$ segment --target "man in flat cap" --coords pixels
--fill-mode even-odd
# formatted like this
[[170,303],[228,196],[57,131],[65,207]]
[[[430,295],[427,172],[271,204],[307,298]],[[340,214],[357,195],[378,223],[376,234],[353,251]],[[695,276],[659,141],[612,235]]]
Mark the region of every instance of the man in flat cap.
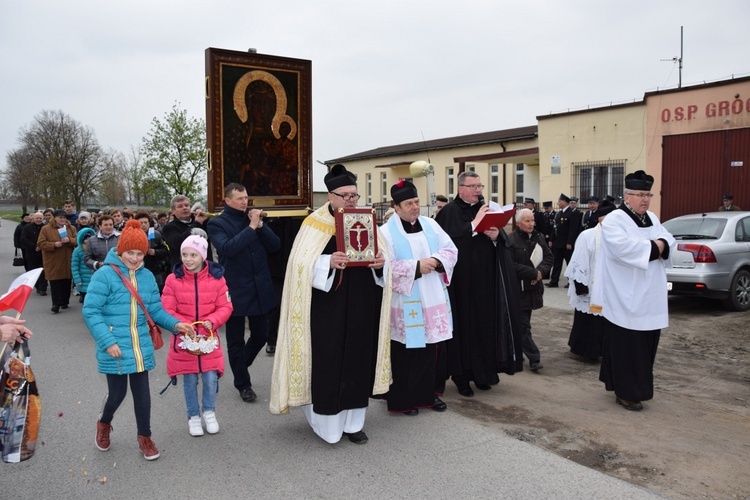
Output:
[[46,277],[49,281],[52,301],[52,312],[56,314],[61,309],[68,309],[72,285],[72,276],[71,263],[73,249],[77,246],[76,233],[74,226],[69,222],[66,211],[62,209],[54,210],[52,221],[40,230],[37,245],[42,253],[44,272]]
[[369,397],[387,392],[391,381],[389,328],[391,295],[391,281],[384,254],[380,249],[373,262],[367,266],[349,267],[347,254],[337,250],[334,212],[340,208],[354,208],[360,196],[357,192],[356,177],[341,164],[333,166],[324,179],[328,192],[328,202],[305,219],[294,242],[289,258],[283,290],[271,390],[270,411],[275,414],[288,413],[290,406],[301,406],[306,419],[317,435],[329,443],[337,443],[344,435],[355,444],[364,444],[369,439],[363,430]]
[[445,411],[448,407],[440,398],[445,389],[446,372],[445,341],[452,338],[453,332],[450,303],[447,288],[451,281],[454,267],[458,259],[458,251],[452,240],[433,219],[420,215],[420,204],[416,187],[410,182],[402,179],[390,188],[396,214],[381,228],[392,271],[391,334],[391,360],[393,379],[387,398],[389,412],[417,415],[420,408],[431,408],[436,411]]
[[601,249],[594,280],[597,284],[592,293],[591,304],[593,310],[600,310],[604,318],[602,356],[600,379],[605,385],[606,390],[615,392],[616,402],[628,410],[638,411],[643,408],[642,401],[653,399],[653,367],[660,336],[660,330],[668,326],[667,282],[665,269],[672,266],[668,256],[676,240],[661,224],[653,212],[648,211],[652,195],[653,177],[640,170],[626,176],[624,199],[619,209],[613,211],[602,221]]
[[742,211],[742,209],[733,203],[733,196],[729,194],[725,194],[722,199],[723,205],[719,207],[718,211]]
[[572,255],[575,241],[580,231],[581,220],[579,212],[570,207],[571,199],[562,192],[558,200],[559,211],[555,214],[555,231],[551,236],[551,240],[549,244],[554,257],[554,262],[549,281],[546,286],[554,288],[559,286],[558,282],[562,270],[563,262],[568,263]]

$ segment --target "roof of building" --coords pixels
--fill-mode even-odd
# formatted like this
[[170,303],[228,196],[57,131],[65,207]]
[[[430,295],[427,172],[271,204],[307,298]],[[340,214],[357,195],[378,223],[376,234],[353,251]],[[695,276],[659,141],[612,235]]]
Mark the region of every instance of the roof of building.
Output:
[[326,161],[326,164],[344,163],[345,162],[414,153],[481,145],[536,138],[538,134],[538,127],[534,125],[523,127],[479,133],[412,143],[382,147]]

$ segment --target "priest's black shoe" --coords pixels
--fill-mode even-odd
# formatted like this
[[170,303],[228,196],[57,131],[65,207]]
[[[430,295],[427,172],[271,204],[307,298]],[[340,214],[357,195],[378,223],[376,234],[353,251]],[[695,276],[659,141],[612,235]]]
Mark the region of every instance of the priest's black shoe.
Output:
[[626,410],[633,411],[642,411],[643,407],[642,403],[638,401],[631,401],[623,399],[619,397],[616,397],[616,403],[622,405]]
[[270,355],[274,355],[275,353],[276,347],[277,346],[268,344],[265,349],[266,354]]
[[530,369],[535,372],[543,368],[543,366],[541,362],[539,361],[531,363],[530,364]]
[[465,397],[472,397],[474,396],[474,392],[468,385],[464,387],[459,387],[458,390],[459,394],[460,394]]
[[558,287],[558,283],[556,282],[550,282],[545,285],[546,286],[552,288],[556,288]]
[[476,384],[475,382],[475,385],[479,390],[486,391],[491,389],[491,386],[487,384]]
[[59,312],[60,307],[56,305],[54,306],[52,306],[51,311],[56,314]]
[[435,397],[435,400],[432,409],[439,412],[443,412],[447,410],[447,404],[438,397]]
[[250,387],[240,390],[240,395],[243,401],[248,402],[248,403],[253,402],[257,399],[257,395],[251,387]]
[[343,435],[347,437],[352,443],[359,444],[363,444],[367,443],[368,439],[367,435],[363,431],[359,431],[354,433],[350,433],[344,432]]
[[411,416],[416,416],[419,414],[419,410],[415,408],[408,411],[403,412],[404,415]]
[[48,293],[44,290],[37,290],[37,294],[41,296],[46,296],[47,294]]

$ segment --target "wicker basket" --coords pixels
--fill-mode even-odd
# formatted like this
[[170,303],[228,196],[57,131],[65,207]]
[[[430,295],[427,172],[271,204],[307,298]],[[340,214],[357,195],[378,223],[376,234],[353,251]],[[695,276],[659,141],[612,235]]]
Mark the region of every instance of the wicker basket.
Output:
[[[198,356],[211,353],[218,347],[218,337],[216,337],[212,329],[207,329],[209,335],[201,334],[196,335],[194,339],[192,339],[188,336],[183,334],[181,337],[181,341],[177,346],[194,355],[198,355]],[[194,326],[202,326],[203,322],[198,321],[191,324]]]

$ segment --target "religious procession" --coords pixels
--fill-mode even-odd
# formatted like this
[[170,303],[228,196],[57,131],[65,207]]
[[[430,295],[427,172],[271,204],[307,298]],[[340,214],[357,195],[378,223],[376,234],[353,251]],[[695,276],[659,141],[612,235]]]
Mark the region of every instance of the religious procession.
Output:
[[[183,386],[188,435],[218,434],[217,393],[227,360],[238,397],[249,404],[258,400],[249,371],[260,351],[275,356],[268,399],[271,414],[287,414],[298,406],[313,432],[326,442],[368,443],[365,422],[370,399],[382,399],[389,414],[415,417],[424,411],[445,412],[449,407],[441,398],[450,379],[462,397],[473,398],[524,368],[524,355],[531,371],[543,370],[541,354],[531,334],[531,312],[542,307],[545,287],[556,287],[562,261],[566,260],[570,302],[576,311],[569,344],[572,352],[602,365],[598,378],[624,409],[638,412],[653,395],[653,366],[661,330],[667,323],[666,265],[674,240],[648,208],[653,178],[641,170],[625,177],[625,196],[619,207],[605,199],[580,227],[581,212],[567,212],[570,200],[561,194],[553,225],[535,228],[540,215],[527,208],[504,210],[494,203],[483,203],[481,176],[469,170],[458,176],[458,196],[438,209],[433,218],[421,215],[420,193],[412,182],[402,179],[390,187],[394,215],[379,225],[372,210],[358,206],[357,178],[340,163],[325,175],[328,202],[305,218],[288,246],[288,260],[281,280],[272,276],[273,258],[283,243],[259,209],[249,207],[247,189],[235,182],[224,188],[224,211],[210,218],[183,196],[174,197],[167,219],[162,225],[148,213],[135,214],[115,231],[113,217],[101,213],[92,224],[88,212],[75,213],[71,206],[53,212],[47,224],[39,212],[20,230],[24,240],[38,239],[25,247],[28,271],[37,273],[25,288],[42,296],[51,287],[53,315],[68,307],[72,289],[80,296],[83,320],[95,343],[98,371],[106,376],[107,394],[96,422],[95,445],[102,453],[110,450],[114,415],[131,389],[138,433],[138,449],[148,461],[161,455],[151,436],[151,400],[148,374],[156,368],[155,350],[167,345],[166,371],[171,384]],[[4,339],[21,342],[30,333],[19,321],[3,315]],[[644,282],[648,291],[637,300],[618,293],[614,282]],[[11,300],[19,291],[10,290],[3,300],[3,309],[22,310],[25,303]],[[515,229],[505,232],[513,217]],[[350,213],[353,226],[343,224]],[[160,260],[149,266],[150,256]]]

